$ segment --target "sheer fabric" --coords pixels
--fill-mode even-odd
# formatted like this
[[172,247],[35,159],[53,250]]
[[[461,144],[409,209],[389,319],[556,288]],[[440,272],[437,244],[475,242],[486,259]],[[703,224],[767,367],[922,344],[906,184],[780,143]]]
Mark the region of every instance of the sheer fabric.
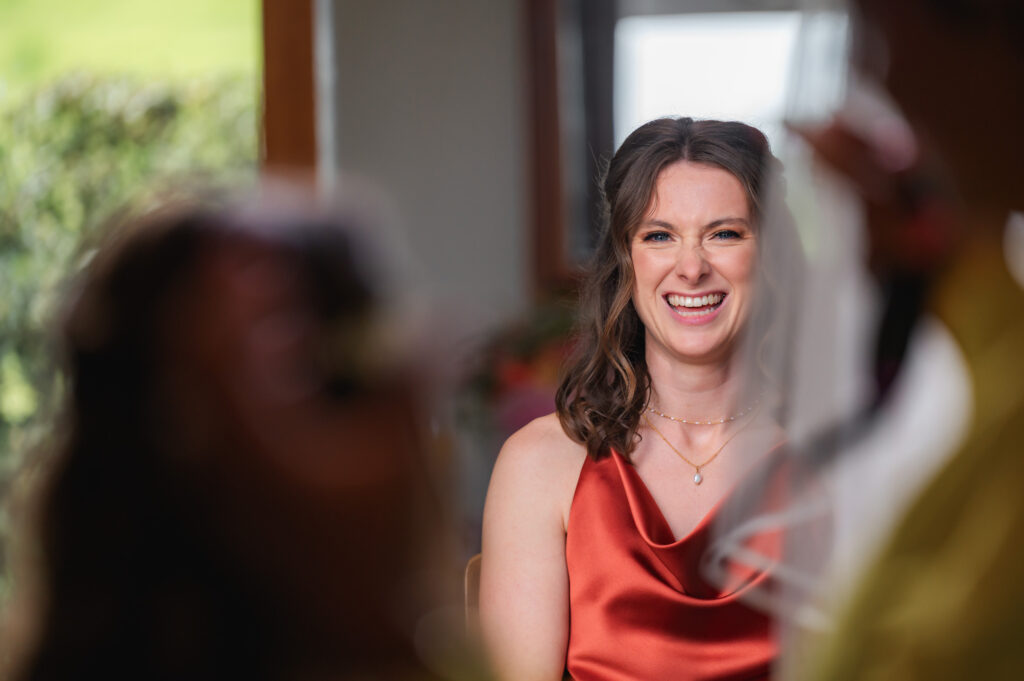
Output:
[[[1019,531],[1021,467],[1010,451],[1021,441],[1019,350],[1024,338],[1013,324],[1022,314],[1020,286],[1008,274],[1004,244],[979,242],[955,255],[959,266],[934,285],[893,383],[877,391],[872,356],[882,317],[891,303],[867,275],[863,205],[846,183],[812,160],[810,150],[794,135],[777,153],[786,165],[787,183],[778,185],[775,212],[765,219],[766,243],[787,202],[793,210],[808,268],[796,278],[767,251],[762,262],[797,313],[785,306],[766,309],[764,317],[796,317],[772,355],[752,367],[775,377],[781,405],[780,421],[791,441],[785,459],[789,492],[782,504],[762,503],[774,472],[756,472],[716,515],[703,571],[711,583],[726,583],[729,564],[773,571],[770,590],[755,584],[742,595],[746,603],[772,614],[782,631],[781,652],[773,678],[805,680],[812,659],[817,678],[945,678],[961,668],[965,676],[1006,677],[998,648],[1020,629],[1021,595],[1011,568],[1022,559],[1018,544],[1006,539]],[[894,104],[849,66],[849,26],[843,1],[804,2],[807,17],[803,49],[797,50],[790,121],[824,122],[837,113],[849,128],[889,150],[912,150],[917,143]],[[783,533],[782,556],[750,550],[749,538],[767,530]],[[753,337],[764,337],[765,327],[750,329]],[[964,621],[952,637],[950,621]]]
[[971,427],[961,448],[918,496],[866,574],[836,629],[813,655],[811,679],[919,679],[1014,678],[1024,667],[1024,653],[1018,643],[1024,624],[1024,585],[1019,578],[1024,549],[1019,537],[1024,536],[1024,463],[1019,450],[1024,437],[1024,365],[1018,357],[1024,342],[1024,290],[1009,275],[1001,244],[981,238],[973,240],[938,286],[934,309],[948,326],[964,352],[975,396]]

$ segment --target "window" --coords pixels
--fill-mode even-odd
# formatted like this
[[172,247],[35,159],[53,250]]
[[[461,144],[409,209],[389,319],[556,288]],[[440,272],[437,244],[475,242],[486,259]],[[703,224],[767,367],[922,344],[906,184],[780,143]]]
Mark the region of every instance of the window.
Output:
[[665,115],[674,115],[744,121],[760,128],[769,136],[774,148],[778,146],[790,83],[791,62],[800,29],[801,16],[799,12],[724,12],[626,17],[618,20],[615,31],[614,120],[615,147],[619,145],[630,132],[644,122]]

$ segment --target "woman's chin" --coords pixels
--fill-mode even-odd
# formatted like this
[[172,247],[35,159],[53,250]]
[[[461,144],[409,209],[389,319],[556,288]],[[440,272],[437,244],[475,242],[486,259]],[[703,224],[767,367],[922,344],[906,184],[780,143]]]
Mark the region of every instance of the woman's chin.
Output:
[[707,342],[696,342],[674,343],[660,347],[661,351],[669,362],[690,365],[710,365],[721,364],[729,362],[735,352],[735,343],[730,339]]

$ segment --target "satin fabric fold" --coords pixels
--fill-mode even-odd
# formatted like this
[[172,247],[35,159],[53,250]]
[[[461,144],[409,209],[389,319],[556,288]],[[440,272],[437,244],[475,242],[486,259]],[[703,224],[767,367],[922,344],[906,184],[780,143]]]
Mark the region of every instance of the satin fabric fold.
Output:
[[708,544],[717,505],[688,535],[677,540],[636,470],[616,452],[598,462],[588,458],[583,466],[570,510],[566,546],[570,599],[570,634],[566,665],[574,681],[634,681],[645,680],[714,681],[767,678],[777,651],[768,617],[742,602],[741,597],[746,590],[767,576],[763,573],[737,572],[724,588],[708,583],[700,573],[700,560]]

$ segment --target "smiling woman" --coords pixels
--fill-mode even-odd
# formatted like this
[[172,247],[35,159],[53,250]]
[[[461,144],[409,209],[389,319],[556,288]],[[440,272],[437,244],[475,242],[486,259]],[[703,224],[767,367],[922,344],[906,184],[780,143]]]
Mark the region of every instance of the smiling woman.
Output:
[[[778,165],[762,132],[741,123],[668,118],[645,123],[627,138],[610,163],[604,183],[608,217],[583,292],[577,349],[557,394],[557,412],[534,421],[507,440],[497,460],[485,508],[480,608],[485,638],[500,679],[552,681],[568,671],[575,680],[767,678],[776,654],[770,618],[743,603],[747,591],[770,582],[771,574],[730,564],[725,580],[709,580],[702,570],[717,510],[747,473],[785,439],[777,417],[779,390],[758,361],[768,335],[761,320],[772,315],[773,290],[761,256],[769,242],[786,243],[785,234],[765,221],[765,196]],[[780,537],[755,536],[751,541],[761,553],[778,555]]]
[[648,362],[657,354],[659,361],[698,361],[727,359],[748,317],[757,252],[756,233],[749,218],[750,208],[741,183],[730,173],[717,167],[679,160],[661,171],[657,180],[650,215],[637,228],[632,240],[631,253],[635,277],[632,302],[646,331]]

